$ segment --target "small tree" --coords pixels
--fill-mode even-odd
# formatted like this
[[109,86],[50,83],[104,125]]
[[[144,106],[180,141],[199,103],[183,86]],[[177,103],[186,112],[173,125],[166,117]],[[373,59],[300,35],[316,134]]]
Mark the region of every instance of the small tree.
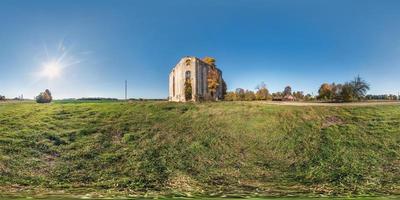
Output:
[[269,96],[269,92],[268,89],[264,88],[260,89],[256,92],[256,99],[259,100],[268,100],[270,95]]
[[267,100],[269,97],[269,92],[267,88],[265,83],[263,82],[259,84],[256,88],[257,91],[255,95],[256,95],[256,99],[259,100]]
[[283,96],[293,95],[292,94],[292,88],[290,86],[286,86],[283,92]]
[[246,90],[244,97],[244,100],[249,101],[253,101],[257,98],[256,97],[253,91],[249,90]]
[[40,93],[36,98],[36,102],[39,103],[50,103],[52,101],[52,97],[51,93],[47,88],[45,91]]
[[352,86],[354,91],[352,92],[355,94],[353,94],[356,99],[360,100],[364,98],[367,92],[370,88],[369,84],[359,76],[356,76],[354,80],[350,82],[351,86]]
[[243,101],[245,98],[245,90],[241,88],[237,88],[235,92],[236,94],[236,98],[237,96],[236,100]]
[[310,94],[308,94],[304,96],[304,100],[306,101],[310,101],[314,100],[314,97]]
[[5,101],[6,100],[5,96],[0,95],[0,101]]
[[293,96],[294,96],[296,100],[304,100],[305,96],[303,91],[296,91],[298,92],[293,92]]
[[279,92],[275,92],[277,93],[272,93],[272,98],[275,99],[279,99],[283,97],[283,93]]
[[341,93],[340,95],[340,99],[345,102],[349,102],[353,101],[354,95],[354,89],[352,85],[353,84],[348,83],[345,83],[342,87]]
[[331,100],[333,96],[332,87],[331,85],[327,83],[323,83],[320,87],[320,89],[318,91],[318,99],[327,100]]
[[236,101],[237,100],[237,96],[235,92],[227,92],[224,97],[224,100],[227,101]]
[[341,84],[337,84],[333,83],[331,86],[332,90],[332,96],[333,100],[337,101],[341,101],[341,96],[343,85]]

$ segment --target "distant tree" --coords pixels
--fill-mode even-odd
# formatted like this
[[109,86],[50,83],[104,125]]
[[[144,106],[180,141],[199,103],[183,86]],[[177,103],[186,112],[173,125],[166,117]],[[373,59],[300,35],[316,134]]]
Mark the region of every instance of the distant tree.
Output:
[[283,96],[292,95],[292,88],[290,86],[286,86],[283,92]]
[[350,102],[354,100],[354,90],[353,85],[349,83],[345,83],[342,87],[342,89],[340,95],[340,99],[345,102]]
[[236,100],[243,101],[245,97],[245,90],[241,88],[237,88],[235,91],[236,95]]
[[304,100],[306,101],[310,101],[314,100],[314,97],[310,94],[308,94],[304,96]]
[[245,91],[244,100],[247,101],[253,101],[257,98],[256,97],[253,91],[247,90]]
[[227,101],[236,101],[237,100],[237,96],[235,92],[227,92],[224,97],[224,100]]
[[0,101],[5,101],[6,100],[5,96],[0,95]]
[[268,100],[269,98],[269,92],[267,88],[265,83],[263,82],[261,82],[257,87],[256,85],[256,89],[257,91],[255,95],[257,100]]
[[332,83],[331,87],[332,89],[332,99],[336,101],[341,101],[341,94],[343,86],[342,84],[338,84]]
[[281,101],[283,98],[283,93],[281,92],[274,92],[276,93],[272,93],[271,96],[272,100],[275,101]]
[[294,96],[296,100],[304,100],[305,96],[303,91],[295,91],[297,92],[293,92],[293,96]]
[[320,89],[318,91],[318,99],[325,100],[331,100],[333,98],[333,94],[332,87],[331,85],[327,83],[323,83],[320,87]]
[[283,97],[283,93],[281,92],[275,92],[277,93],[272,93],[272,97],[275,98],[282,98]]
[[52,97],[51,93],[47,88],[45,91],[40,93],[36,98],[36,102],[39,103],[50,103],[52,101]]
[[399,96],[391,94],[388,95],[386,94],[382,95],[366,95],[366,97],[365,98],[369,100],[399,100]]
[[367,92],[370,88],[370,85],[364,80],[359,76],[356,76],[354,80],[350,82],[350,83],[353,88],[354,97],[359,100],[363,99],[365,96]]
[[270,99],[270,97],[268,89],[264,88],[262,88],[258,90],[255,95],[256,95],[256,99],[259,100],[266,100]]
[[385,95],[387,96],[386,100],[398,100],[398,96],[391,94],[389,95]]

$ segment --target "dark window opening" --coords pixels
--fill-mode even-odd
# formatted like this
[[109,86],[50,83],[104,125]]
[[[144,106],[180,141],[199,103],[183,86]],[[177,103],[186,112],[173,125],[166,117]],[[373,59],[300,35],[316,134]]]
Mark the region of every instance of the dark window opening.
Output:
[[186,71],[185,76],[186,79],[190,79],[191,77],[191,71]]

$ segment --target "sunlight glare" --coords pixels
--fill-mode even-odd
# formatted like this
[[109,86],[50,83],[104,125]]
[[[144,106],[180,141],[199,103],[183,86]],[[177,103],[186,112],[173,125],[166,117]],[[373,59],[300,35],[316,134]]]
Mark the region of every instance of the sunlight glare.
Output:
[[56,62],[48,62],[50,63],[46,63],[43,67],[43,69],[41,73],[42,76],[51,79],[58,77],[61,73],[61,66]]

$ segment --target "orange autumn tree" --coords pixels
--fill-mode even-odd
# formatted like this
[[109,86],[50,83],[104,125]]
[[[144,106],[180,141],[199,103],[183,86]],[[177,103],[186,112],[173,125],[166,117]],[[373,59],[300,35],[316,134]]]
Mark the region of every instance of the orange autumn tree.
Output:
[[332,99],[333,95],[333,89],[332,85],[327,83],[323,83],[320,87],[319,91],[318,89],[319,96],[318,94],[318,99],[328,100]]
[[220,74],[216,67],[216,63],[215,65],[216,60],[214,58],[210,57],[206,57],[202,59],[203,61],[211,66],[208,71],[207,78],[208,88],[208,90],[213,98],[216,93],[217,89],[220,83]]

